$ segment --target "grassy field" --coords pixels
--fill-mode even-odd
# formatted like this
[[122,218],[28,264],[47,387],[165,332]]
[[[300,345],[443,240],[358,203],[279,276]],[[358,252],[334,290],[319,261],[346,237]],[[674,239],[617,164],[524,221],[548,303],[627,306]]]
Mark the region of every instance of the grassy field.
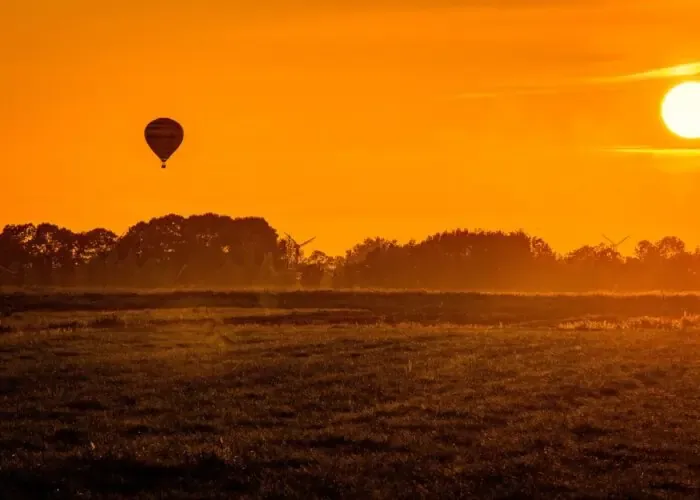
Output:
[[5,310],[0,333],[0,498],[542,498],[697,498],[700,494],[700,303],[697,296],[510,296],[463,294],[276,294],[244,292],[185,294],[13,294],[0,297]]
[[[700,295],[691,293],[681,294],[648,293],[644,294],[516,294],[348,291],[166,291],[137,292],[69,291],[38,290],[32,293],[0,291],[0,316],[26,312],[154,310],[193,308],[203,310],[219,308],[240,308],[274,310],[325,309],[346,310],[351,317],[334,314],[332,318],[325,314],[316,319],[294,318],[301,323],[334,321],[373,324],[377,322],[393,324],[408,322],[427,324],[517,324],[521,326],[534,326],[584,318],[608,321],[618,321],[641,316],[659,317],[700,315]],[[250,320],[258,323],[259,316],[256,312]]]

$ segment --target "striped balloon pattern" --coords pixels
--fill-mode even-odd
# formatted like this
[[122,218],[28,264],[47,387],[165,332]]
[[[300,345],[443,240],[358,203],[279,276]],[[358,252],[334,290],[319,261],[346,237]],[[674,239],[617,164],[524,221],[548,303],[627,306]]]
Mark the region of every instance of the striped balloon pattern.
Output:
[[184,137],[184,131],[181,125],[175,120],[168,118],[159,118],[150,122],[145,129],[145,138],[148,145],[151,149],[162,162],[162,168],[166,168],[166,163],[173,153],[178,149],[182,142]]

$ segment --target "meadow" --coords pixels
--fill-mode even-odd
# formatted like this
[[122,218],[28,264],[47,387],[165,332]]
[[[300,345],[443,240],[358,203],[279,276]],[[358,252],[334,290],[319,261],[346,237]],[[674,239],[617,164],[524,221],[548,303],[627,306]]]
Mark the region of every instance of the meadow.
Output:
[[455,293],[210,291],[114,292],[14,291],[0,295],[0,498],[696,498],[700,493],[700,299],[698,295],[544,295]]

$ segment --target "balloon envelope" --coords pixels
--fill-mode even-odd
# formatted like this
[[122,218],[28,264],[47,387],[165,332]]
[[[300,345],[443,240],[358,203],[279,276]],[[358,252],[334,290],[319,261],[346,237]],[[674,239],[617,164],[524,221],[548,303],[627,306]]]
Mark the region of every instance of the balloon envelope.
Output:
[[184,132],[182,126],[177,122],[169,118],[159,118],[152,121],[146,126],[145,133],[145,138],[147,143],[151,149],[158,157],[162,162],[162,167],[165,168],[165,163],[178,148],[182,142],[184,137]]

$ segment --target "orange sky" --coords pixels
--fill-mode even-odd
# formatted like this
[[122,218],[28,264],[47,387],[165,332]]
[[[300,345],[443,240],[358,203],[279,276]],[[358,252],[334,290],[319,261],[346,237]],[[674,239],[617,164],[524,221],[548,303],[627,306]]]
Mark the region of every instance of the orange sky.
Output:
[[[184,215],[207,212],[263,216],[275,227],[302,239],[317,235],[317,247],[337,255],[366,236],[380,235],[404,241],[453,227],[524,230],[544,237],[559,251],[602,240],[600,234],[637,239],[676,234],[692,245],[700,244],[700,157],[652,156],[609,152],[605,149],[640,145],[693,147],[672,138],[659,121],[659,101],[675,80],[664,79],[568,88],[565,83],[595,77],[613,77],[700,60],[697,24],[700,8],[696,0],[532,0],[463,0],[357,1],[243,0],[191,0],[97,2],[85,0],[0,0],[0,154],[3,183],[0,224],[47,220],[79,231],[101,225],[120,232],[139,220],[174,212]],[[150,118],[172,116],[185,127],[185,141],[164,172],[143,139],[143,129]],[[499,93],[500,87],[553,86],[555,91],[538,94]],[[495,92],[491,97],[469,97],[471,93]]]

